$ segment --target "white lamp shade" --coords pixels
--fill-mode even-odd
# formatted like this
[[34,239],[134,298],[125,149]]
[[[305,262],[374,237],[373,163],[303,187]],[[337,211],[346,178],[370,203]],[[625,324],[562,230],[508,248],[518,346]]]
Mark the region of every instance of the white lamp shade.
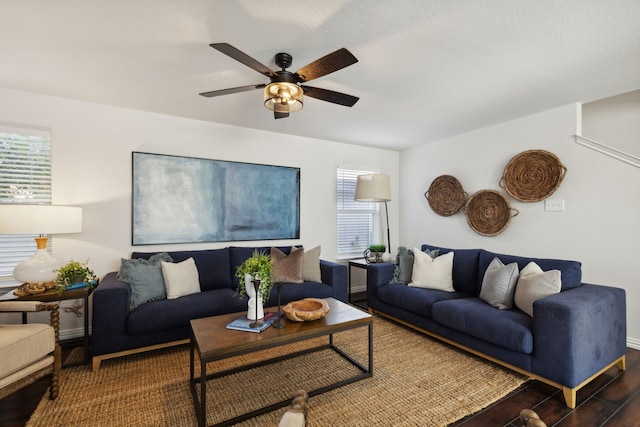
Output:
[[0,204],[0,234],[56,234],[77,233],[82,231],[82,208],[65,206],[37,205],[4,205]]
[[367,174],[363,175],[359,175],[357,178],[354,200],[366,202],[384,202],[391,201],[390,179],[388,175],[382,174]]

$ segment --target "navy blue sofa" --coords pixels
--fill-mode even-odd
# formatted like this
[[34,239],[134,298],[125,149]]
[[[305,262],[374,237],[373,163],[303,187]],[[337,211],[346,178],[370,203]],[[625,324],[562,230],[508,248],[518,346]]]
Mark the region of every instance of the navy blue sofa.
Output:
[[[392,282],[394,271],[393,263],[371,264],[367,267],[367,302],[370,312],[390,318],[436,338],[553,386],[562,390],[567,406],[574,409],[576,402],[576,391],[601,373],[615,365],[620,369],[625,370],[626,336],[626,295],[623,289],[612,287],[582,283],[581,264],[577,261],[531,258],[495,253],[480,249],[452,249],[422,244],[422,251],[438,249],[441,256],[453,250],[453,283],[455,292],[427,289]],[[500,310],[484,302],[479,296],[486,268],[496,256],[505,264],[517,262],[520,270],[532,260],[545,270],[560,269],[562,286],[560,293],[537,300],[533,305],[533,318],[518,309]]]
[[[168,252],[175,262],[180,262],[192,257],[198,269],[201,292],[172,299],[165,299],[147,302],[131,311],[129,310],[131,291],[129,284],[118,279],[117,272],[107,273],[93,293],[92,334],[93,371],[98,369],[102,360],[188,342],[190,335],[189,323],[191,319],[235,312],[247,311],[247,300],[239,298],[235,290],[237,285],[236,268],[246,259],[250,257],[255,249],[269,252],[270,247],[229,247],[221,249]],[[320,260],[321,283],[308,281],[282,286],[281,299],[282,304],[308,297],[324,298],[331,297],[348,303],[347,268],[341,264]],[[277,293],[275,285],[265,307],[277,305]],[[132,258],[148,258],[155,253],[133,252]],[[285,254],[290,253],[290,247],[278,247]]]

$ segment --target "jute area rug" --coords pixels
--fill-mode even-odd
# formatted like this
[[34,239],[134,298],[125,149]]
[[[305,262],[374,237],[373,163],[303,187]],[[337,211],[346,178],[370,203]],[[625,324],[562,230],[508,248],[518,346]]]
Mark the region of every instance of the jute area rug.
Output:
[[[470,355],[386,320],[374,318],[374,368],[372,377],[309,399],[309,426],[444,426],[482,409],[522,385],[527,378]],[[88,365],[61,370],[60,396],[52,403],[45,394],[28,423],[28,427],[47,426],[197,426],[189,384],[189,351],[187,345],[104,361],[97,372],[92,372]],[[317,352],[207,382],[207,425],[212,424],[270,403],[288,399],[299,389],[310,390],[353,375],[357,369],[330,350]],[[212,372],[316,345],[328,339],[317,339],[214,363],[207,367]],[[334,335],[335,343],[362,362],[367,363],[366,327]],[[244,422],[239,426],[277,426],[286,407]]]

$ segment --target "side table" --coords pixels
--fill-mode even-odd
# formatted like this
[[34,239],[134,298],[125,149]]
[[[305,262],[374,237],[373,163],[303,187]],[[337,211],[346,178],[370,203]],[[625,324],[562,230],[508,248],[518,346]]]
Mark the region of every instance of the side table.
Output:
[[353,260],[348,261],[348,302],[352,304],[351,289],[351,284],[352,280],[351,271],[352,267],[363,269],[366,271],[368,263],[363,259],[357,259]]
[[[47,302],[68,300],[77,299],[83,299],[85,308],[84,319],[84,357],[83,361],[63,365],[64,368],[88,364],[90,359],[89,350],[89,308],[88,299],[92,289],[88,286],[86,287],[68,290],[60,294],[55,291],[49,291],[39,294],[20,297],[16,297],[15,300],[24,300]],[[27,312],[22,312],[22,323],[27,323]]]

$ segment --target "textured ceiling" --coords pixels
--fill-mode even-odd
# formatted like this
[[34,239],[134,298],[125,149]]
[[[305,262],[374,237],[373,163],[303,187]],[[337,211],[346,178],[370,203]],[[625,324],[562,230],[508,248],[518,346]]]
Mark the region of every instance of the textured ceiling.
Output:
[[[574,102],[588,102],[640,88],[640,0],[499,0],[309,1],[243,0],[13,0],[0,3],[3,22],[0,28],[0,87],[301,136],[400,150]],[[207,46],[215,42],[227,42],[275,70],[274,54],[285,51],[293,56],[292,72],[336,49],[346,47],[360,60],[357,64],[313,81],[312,85],[361,97],[352,109],[306,97],[303,110],[279,121],[263,107],[262,91],[257,90],[213,98],[200,97],[200,92],[267,82],[267,78]]]

